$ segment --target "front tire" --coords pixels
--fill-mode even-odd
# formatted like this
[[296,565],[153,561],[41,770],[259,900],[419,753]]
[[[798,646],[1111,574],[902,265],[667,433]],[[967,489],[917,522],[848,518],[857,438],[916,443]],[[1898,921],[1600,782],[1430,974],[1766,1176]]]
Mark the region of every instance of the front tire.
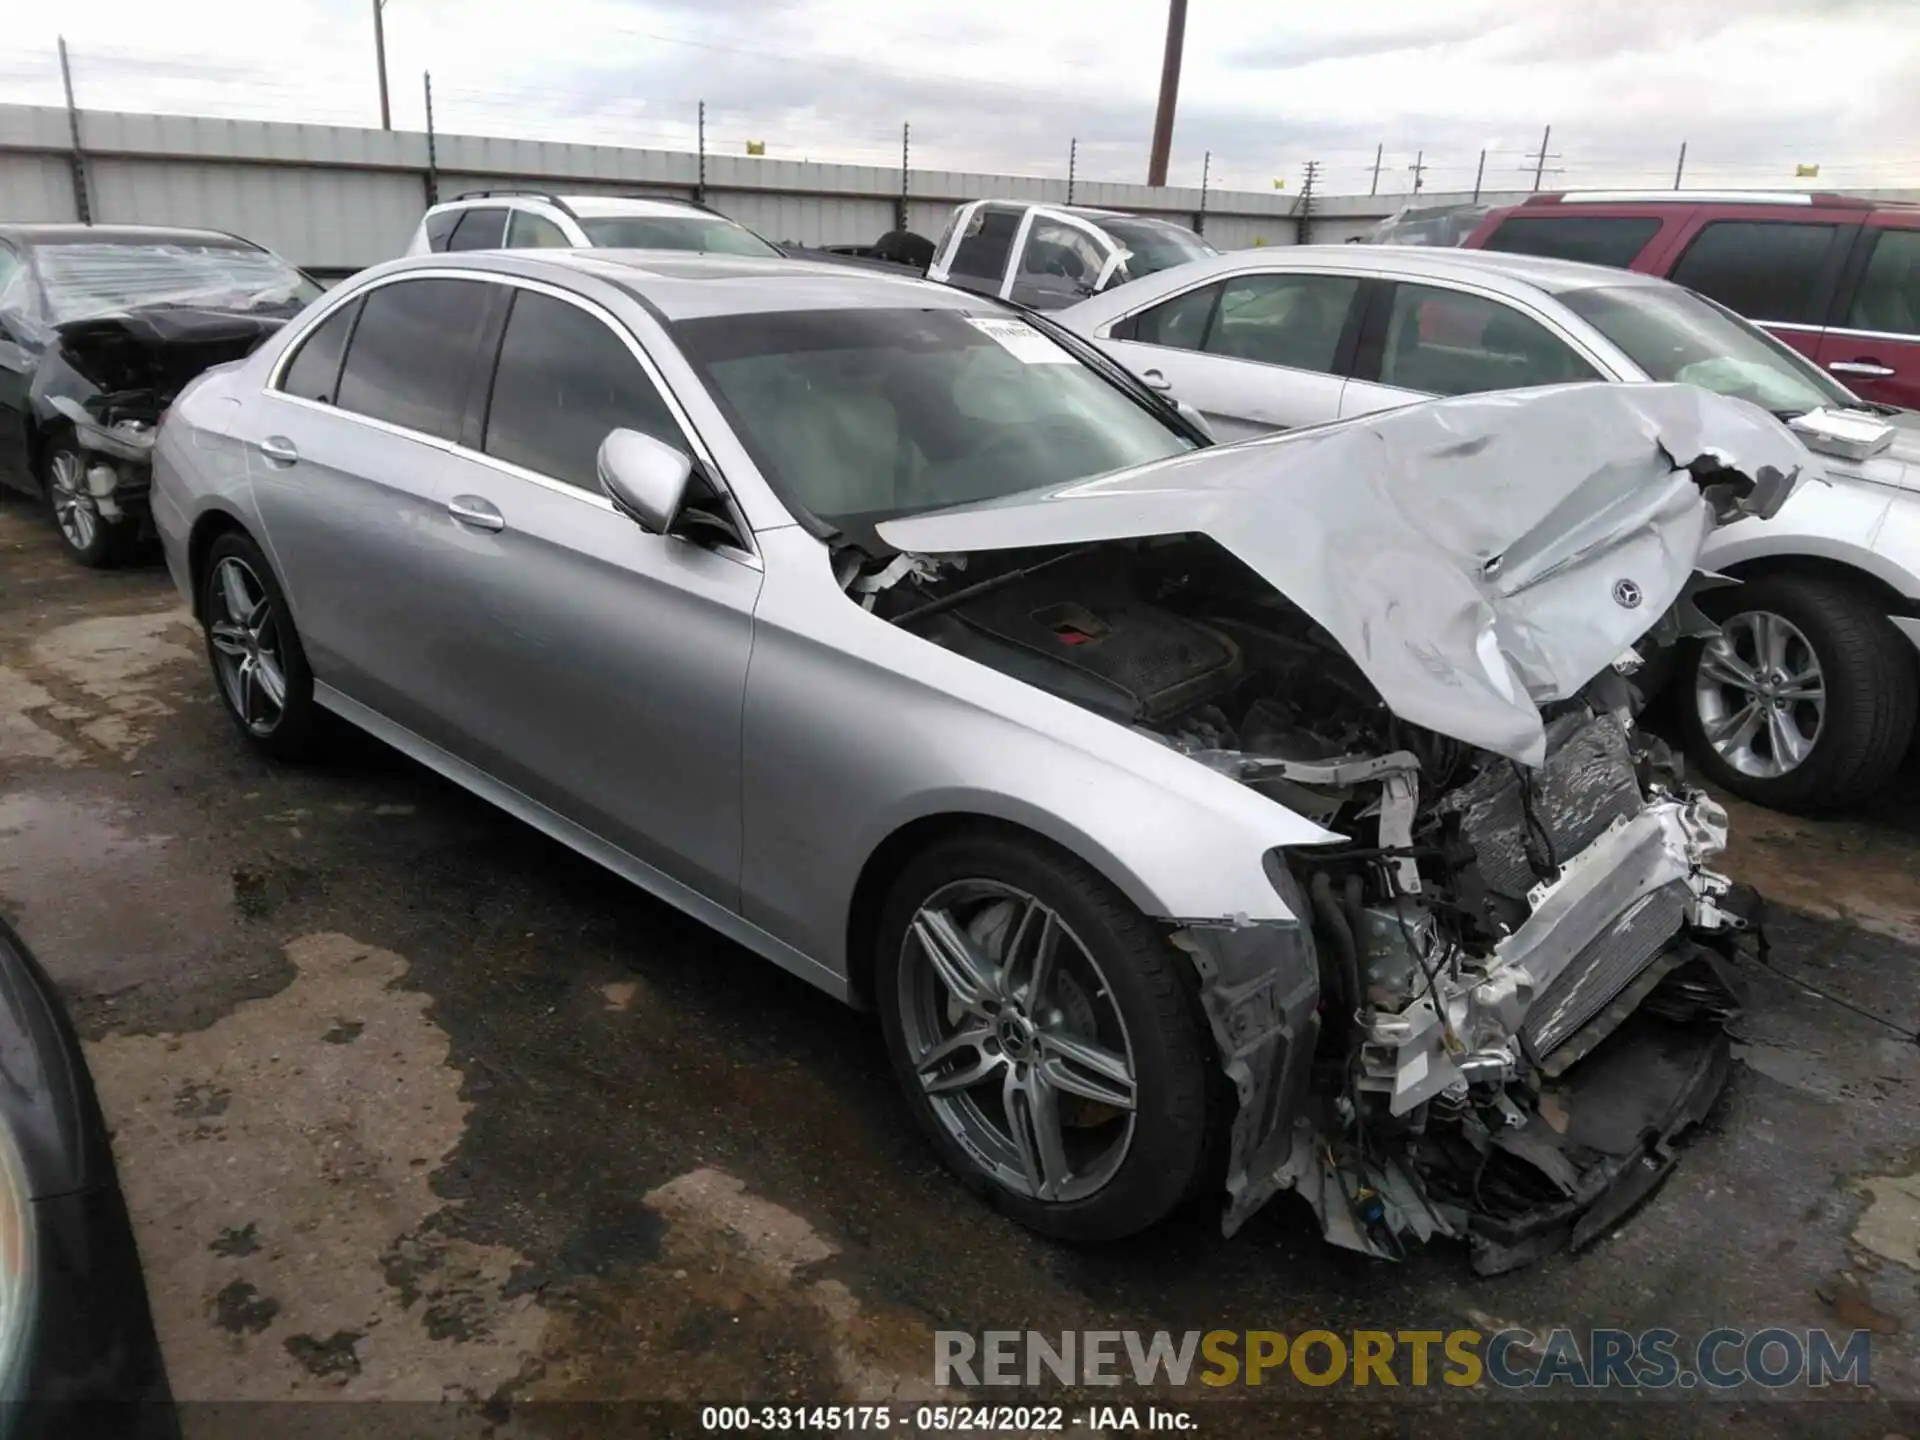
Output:
[[313,697],[313,681],[285,596],[263,552],[246,534],[232,530],[215,540],[204,563],[199,598],[207,652],[224,708],[247,742],[278,759],[304,759],[316,751],[320,714]]
[[102,515],[86,481],[87,459],[70,434],[59,434],[50,439],[43,454],[40,477],[44,504],[69,554],[83,565],[93,568],[112,568],[122,563],[132,551],[138,538],[138,521],[125,517],[111,520]]
[[1845,808],[1873,796],[1897,770],[1913,736],[1920,689],[1913,648],[1886,619],[1882,608],[1861,590],[1818,576],[1775,573],[1712,597],[1721,635],[1685,646],[1676,688],[1687,745],[1709,777],[1740,797],[1784,812],[1815,813]]
[[1028,1227],[1060,1239],[1100,1243],[1140,1232],[1166,1217],[1208,1177],[1217,1120],[1213,1054],[1192,975],[1161,929],[1089,868],[1022,837],[982,830],[943,840],[910,862],[889,893],[878,927],[875,990],[888,1052],[916,1119],[945,1163],[964,1184]]

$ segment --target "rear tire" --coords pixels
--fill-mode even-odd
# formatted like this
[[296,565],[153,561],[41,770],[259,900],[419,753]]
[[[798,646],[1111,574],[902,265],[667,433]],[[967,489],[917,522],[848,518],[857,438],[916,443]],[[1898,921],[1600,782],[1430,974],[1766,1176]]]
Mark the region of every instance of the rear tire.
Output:
[[208,550],[199,584],[199,605],[208,657],[224,709],[248,743],[276,759],[306,759],[318,751],[321,713],[313,697],[313,680],[284,594],[263,552],[245,533],[235,530],[219,536]]
[[110,520],[99,513],[98,503],[89,492],[86,476],[89,461],[70,433],[57,433],[47,441],[41,461],[40,475],[43,503],[68,553],[83,566],[104,569],[119,566],[132,554],[138,540],[139,520],[126,517]]
[[[1158,1223],[1206,1183],[1217,1164],[1216,1134],[1224,1129],[1215,1057],[1191,969],[1160,928],[1088,867],[1024,837],[982,829],[941,840],[909,863],[887,896],[878,927],[874,990],[889,1055],[916,1119],[949,1169],[970,1189],[1034,1231],[1076,1242],[1104,1242],[1131,1235]],[[957,937],[963,959],[988,980],[971,1006],[933,961],[928,936]],[[1132,1096],[1131,1110],[1114,1102],[1123,1093]],[[1050,961],[1035,964],[1051,938]]]
[[1779,573],[1704,598],[1723,631],[1716,640],[1686,642],[1675,689],[1687,746],[1709,778],[1744,799],[1778,810],[1809,814],[1846,808],[1870,798],[1894,775],[1910,745],[1920,704],[1920,678],[1913,646],[1887,621],[1883,607],[1861,590],[1821,576]]

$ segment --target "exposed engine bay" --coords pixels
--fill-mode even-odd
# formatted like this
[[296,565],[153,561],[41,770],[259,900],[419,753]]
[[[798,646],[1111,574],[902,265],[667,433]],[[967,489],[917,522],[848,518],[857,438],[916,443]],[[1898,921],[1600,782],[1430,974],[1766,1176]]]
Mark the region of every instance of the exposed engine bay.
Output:
[[[1477,1268],[1494,1273],[1599,1234],[1665,1177],[1671,1136],[1706,1113],[1729,1069],[1723,1023],[1738,1003],[1726,958],[1750,924],[1706,862],[1725,842],[1725,814],[1709,797],[1686,787],[1666,746],[1635,728],[1630,653],[1566,700],[1544,707],[1546,760],[1533,767],[1401,720],[1331,635],[1206,536],[1167,537],[914,561],[914,583],[870,587],[875,611],[938,644],[1128,726],[1350,839],[1344,844],[1289,849],[1276,876],[1310,934],[1311,1006],[1292,1048],[1301,1053],[1264,1097],[1283,1163],[1235,1199],[1229,1229],[1275,1190],[1292,1187],[1313,1203],[1332,1242],[1389,1258],[1436,1233],[1469,1239]],[[1213,1014],[1224,1053],[1236,1021]]]

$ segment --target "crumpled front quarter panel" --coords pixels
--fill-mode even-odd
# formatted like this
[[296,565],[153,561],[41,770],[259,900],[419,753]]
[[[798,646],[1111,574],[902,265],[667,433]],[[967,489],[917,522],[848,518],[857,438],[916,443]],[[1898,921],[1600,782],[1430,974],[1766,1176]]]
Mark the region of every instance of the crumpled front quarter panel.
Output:
[[1318,826],[1156,742],[929,642],[864,611],[836,587],[824,544],[796,527],[759,533],[767,577],[757,612],[745,712],[743,906],[747,919],[844,974],[850,905],[861,870],[884,839],[912,821],[943,815],[983,816],[1019,825],[1065,848],[1103,874],[1148,915],[1187,920],[1285,920],[1293,915],[1262,868],[1267,849],[1334,839]]

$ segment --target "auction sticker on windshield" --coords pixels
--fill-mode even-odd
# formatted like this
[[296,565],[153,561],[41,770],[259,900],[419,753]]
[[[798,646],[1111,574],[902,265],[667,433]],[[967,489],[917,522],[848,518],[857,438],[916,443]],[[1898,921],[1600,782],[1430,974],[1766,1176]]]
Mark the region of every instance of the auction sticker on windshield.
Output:
[[970,317],[967,322],[994,340],[1024,364],[1073,364],[1073,357],[1047,337],[1019,319]]

